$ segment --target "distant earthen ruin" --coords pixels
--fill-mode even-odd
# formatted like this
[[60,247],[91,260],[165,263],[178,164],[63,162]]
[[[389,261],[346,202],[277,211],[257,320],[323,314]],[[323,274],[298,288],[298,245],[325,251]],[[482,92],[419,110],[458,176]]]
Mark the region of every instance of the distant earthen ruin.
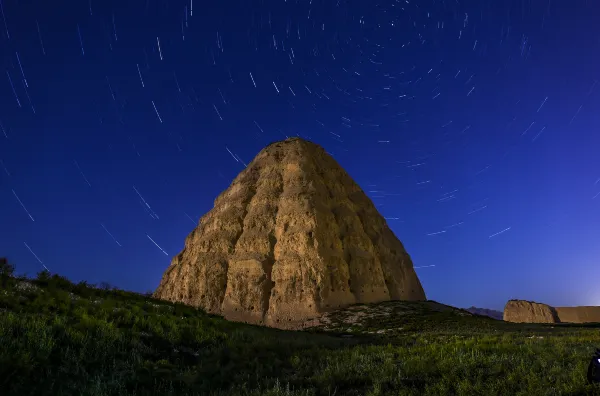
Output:
[[509,300],[504,309],[503,319],[508,322],[527,323],[600,323],[600,306],[557,307],[552,307],[546,304],[539,303],[521,300]]
[[187,237],[183,251],[173,258],[154,294],[157,298],[186,303],[223,316],[227,319],[284,328],[297,328],[308,319],[317,317],[326,312],[353,304],[397,300],[426,300],[425,294],[410,257],[369,198],[336,161],[318,145],[299,138],[292,138],[266,146],[238,176],[228,188],[216,198],[213,209],[202,217],[199,224]]

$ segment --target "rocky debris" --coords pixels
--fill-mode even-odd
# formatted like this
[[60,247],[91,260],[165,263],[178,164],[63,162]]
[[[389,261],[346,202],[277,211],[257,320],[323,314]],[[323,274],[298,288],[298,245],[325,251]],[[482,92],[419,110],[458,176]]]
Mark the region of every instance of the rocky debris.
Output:
[[174,310],[174,307],[169,305],[157,304],[152,303],[151,306],[155,309],[160,311],[161,310],[165,310],[170,311]]
[[319,317],[306,320],[302,327],[308,330],[332,331],[337,332],[378,334],[395,333],[404,330],[408,323],[422,320],[425,316],[437,313],[450,313],[457,316],[472,316],[474,315],[462,309],[430,301],[411,302],[407,301],[388,301],[372,304],[359,304],[324,313]]
[[16,285],[16,289],[20,291],[27,292],[36,292],[41,291],[39,287],[27,281],[19,281]]
[[[326,330],[333,328],[347,328],[347,331],[352,331],[351,327],[357,325],[362,328],[364,322],[380,317],[389,317],[393,308],[381,305],[370,306],[364,305],[355,305],[349,307],[324,313],[319,317],[306,320],[301,327],[306,328],[311,328],[320,327]],[[402,314],[402,311],[396,314]]]
[[425,293],[416,274],[410,257],[369,198],[336,161],[319,146],[299,138],[292,138],[266,146],[215,201],[214,208],[202,217],[199,224],[186,238],[184,250],[174,257],[153,297],[200,307],[208,312],[221,314],[228,319],[283,328],[299,328],[306,319],[317,317],[328,311],[358,303],[368,303],[392,300],[425,300]]
[[509,300],[505,306],[503,316],[503,320],[508,322],[525,323],[560,323],[560,321],[555,308],[545,304],[521,300]]

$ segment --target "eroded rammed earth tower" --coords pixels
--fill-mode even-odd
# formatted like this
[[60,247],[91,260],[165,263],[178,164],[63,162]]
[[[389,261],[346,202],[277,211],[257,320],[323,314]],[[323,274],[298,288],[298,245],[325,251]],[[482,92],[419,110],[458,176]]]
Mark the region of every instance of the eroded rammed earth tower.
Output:
[[223,316],[228,319],[283,328],[296,328],[304,321],[330,310],[354,304],[394,300],[425,300],[425,294],[409,256],[372,202],[337,162],[318,145],[298,138],[292,138],[266,146],[215,201],[214,208],[202,217],[199,224],[186,239],[184,249],[172,261],[154,294],[158,298],[186,303]]

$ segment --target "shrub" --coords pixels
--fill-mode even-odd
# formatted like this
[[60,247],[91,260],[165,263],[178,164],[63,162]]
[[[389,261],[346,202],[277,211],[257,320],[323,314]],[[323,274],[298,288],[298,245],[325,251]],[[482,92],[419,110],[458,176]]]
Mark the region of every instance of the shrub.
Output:
[[11,264],[9,263],[7,258],[0,258],[0,276],[5,277],[11,277],[14,275],[15,267]]
[[71,291],[75,289],[75,285],[67,278],[63,276],[56,274],[54,274],[50,277],[49,282],[49,286],[64,290]]
[[46,269],[43,270],[37,273],[36,280],[45,285],[46,285],[49,283],[51,276],[50,272]]

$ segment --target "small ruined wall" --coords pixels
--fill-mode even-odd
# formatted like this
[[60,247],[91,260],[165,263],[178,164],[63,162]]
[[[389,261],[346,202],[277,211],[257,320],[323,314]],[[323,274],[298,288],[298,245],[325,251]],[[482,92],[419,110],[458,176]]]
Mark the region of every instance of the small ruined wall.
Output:
[[600,323],[600,306],[557,307],[553,307],[545,304],[521,300],[509,300],[504,309],[503,320],[508,322],[525,323]]
[[519,300],[509,300],[504,309],[503,320],[508,322],[523,323],[559,323],[559,319],[555,309],[548,305],[529,301]]
[[600,323],[600,306],[579,306],[577,307],[555,307],[556,311],[561,322],[566,323],[592,323],[596,322]]

